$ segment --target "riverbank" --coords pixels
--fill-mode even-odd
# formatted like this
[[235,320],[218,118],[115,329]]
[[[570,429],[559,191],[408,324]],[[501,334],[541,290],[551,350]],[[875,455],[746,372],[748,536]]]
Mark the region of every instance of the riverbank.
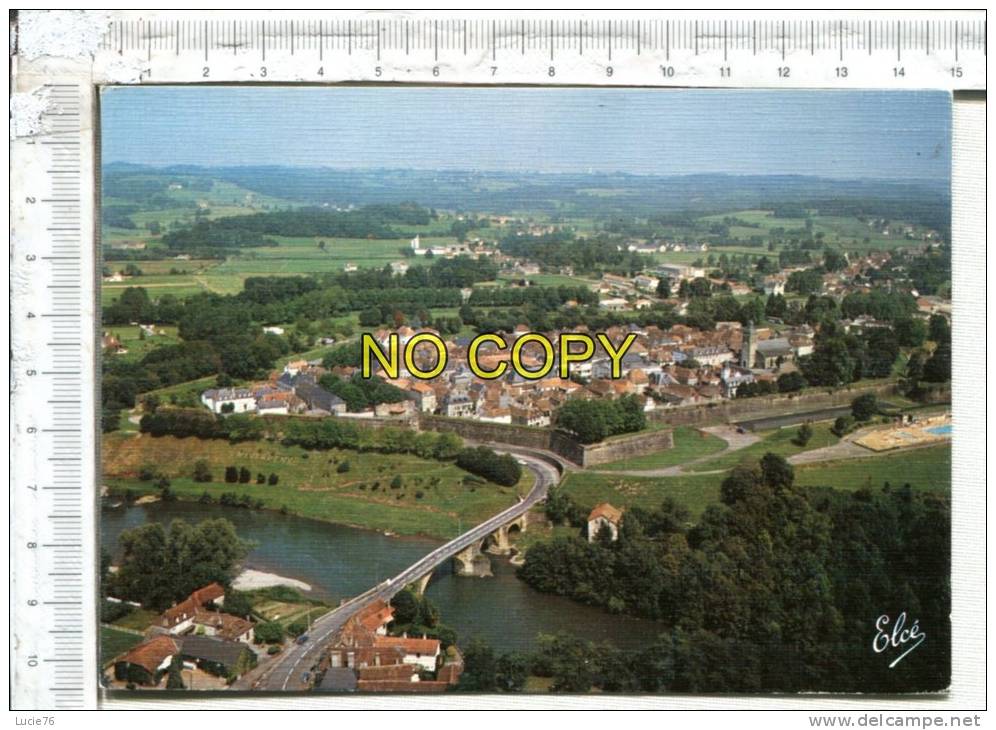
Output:
[[[472,476],[452,463],[426,460],[409,455],[359,452],[340,449],[312,451],[271,442],[228,443],[224,441],[107,434],[102,445],[103,480],[114,498],[123,498],[130,490],[132,498],[159,497],[160,491],[155,482],[138,480],[139,471],[148,466],[168,478],[172,495],[183,501],[217,505],[224,496],[240,508],[244,499],[248,506],[310,519],[407,536],[424,536],[446,541],[508,507],[533,487],[533,475],[527,470],[516,487],[502,487]],[[230,483],[223,481],[227,466],[248,469],[249,483]],[[206,462],[212,481],[193,481],[193,465],[200,460]],[[276,475],[277,484],[271,484],[270,475]]]
[[306,582],[272,573],[251,569],[244,569],[233,581],[232,586],[237,590],[245,591],[280,586],[288,587],[307,592],[312,591],[312,586]]

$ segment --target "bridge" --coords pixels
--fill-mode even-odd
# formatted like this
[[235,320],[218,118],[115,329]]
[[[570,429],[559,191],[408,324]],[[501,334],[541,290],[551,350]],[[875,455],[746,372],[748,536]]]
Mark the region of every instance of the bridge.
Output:
[[423,592],[433,572],[451,558],[458,575],[490,575],[490,564],[484,573],[482,561],[484,551],[498,552],[510,550],[510,536],[525,528],[528,510],[546,498],[548,488],[559,481],[561,472],[556,460],[535,453],[499,446],[498,448],[514,455],[520,463],[534,475],[534,484],[529,493],[515,504],[430,552],[397,575],[367,590],[314,621],[307,644],[292,644],[258,671],[251,671],[232,684],[233,689],[267,691],[301,691],[309,689],[309,681],[304,677],[318,662],[328,644],[347,620],[357,612],[378,599],[389,600],[410,584]]

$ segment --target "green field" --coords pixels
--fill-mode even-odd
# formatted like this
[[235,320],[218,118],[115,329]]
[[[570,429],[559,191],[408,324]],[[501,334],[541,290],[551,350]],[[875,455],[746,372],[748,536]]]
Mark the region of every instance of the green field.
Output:
[[833,445],[840,439],[830,431],[832,420],[809,424],[813,427],[813,436],[805,446],[800,446],[794,443],[798,430],[798,426],[787,427],[771,431],[762,432],[762,440],[743,449],[730,452],[690,466],[689,471],[702,472],[729,469],[745,460],[760,458],[764,453],[771,452],[787,457],[801,452]]
[[670,497],[690,510],[695,517],[709,505],[717,502],[719,498],[719,485],[724,476],[715,474],[697,475],[684,475],[673,477],[637,477],[585,471],[569,473],[562,483],[562,488],[582,507],[589,509],[601,502],[608,502],[617,507],[627,508],[637,506],[649,509],[657,508],[666,497]]
[[114,621],[112,625],[119,629],[141,632],[143,632],[158,618],[159,614],[153,611],[140,608],[134,608],[136,609]]
[[106,327],[103,331],[115,335],[128,352],[113,356],[128,361],[139,360],[154,349],[167,345],[174,345],[180,342],[176,326],[162,325],[155,325],[156,335],[142,337],[140,327],[128,325]]
[[[879,490],[888,481],[894,490],[908,483],[916,490],[948,494],[951,488],[951,444],[933,446],[862,458],[819,463],[795,467],[795,485],[803,487],[829,487],[846,491],[853,491],[865,487]],[[693,516],[699,516],[709,505],[719,503],[720,486],[727,473],[692,474],[673,477],[637,477],[585,471],[568,473],[561,487],[580,505],[587,509],[601,502],[608,502],[618,507],[639,506],[648,509],[657,507],[665,497],[671,497],[690,510]],[[754,458],[764,455],[762,450]]]
[[[320,520],[406,534],[449,538],[511,505],[518,495],[527,493],[532,485],[531,473],[526,471],[520,484],[513,488],[464,481],[468,474],[450,463],[422,460],[410,455],[365,453],[342,450],[312,451],[265,441],[230,444],[224,441],[141,436],[114,433],[105,435],[102,444],[103,481],[117,493],[129,489],[135,494],[158,494],[153,482],[140,482],[136,476],[141,465],[152,465],[171,480],[171,488],[180,499],[197,500],[206,491],[216,500],[224,492],[249,495],[253,500],[263,500],[266,509],[285,509],[290,513]],[[246,466],[252,474],[251,484],[228,484],[222,478],[227,465]],[[194,482],[191,477],[194,462],[202,458],[209,463],[215,480],[209,483]],[[278,474],[279,485],[256,485],[256,474]],[[397,474],[403,479],[398,489],[389,485]],[[349,471],[338,472],[340,463],[349,462]]]
[[103,667],[113,659],[144,640],[142,635],[113,628],[105,625],[100,625],[100,660]]
[[887,480],[894,489],[908,483],[917,490],[950,493],[952,477],[951,443],[932,446],[882,454],[866,458],[845,460],[795,467],[795,483],[804,486],[828,486],[849,491],[866,487],[878,490]]
[[725,448],[726,442],[718,437],[690,427],[681,426],[674,429],[674,444],[673,448],[638,457],[632,457],[598,466],[597,470],[606,470],[617,471],[658,469],[682,464],[694,459],[709,455]]

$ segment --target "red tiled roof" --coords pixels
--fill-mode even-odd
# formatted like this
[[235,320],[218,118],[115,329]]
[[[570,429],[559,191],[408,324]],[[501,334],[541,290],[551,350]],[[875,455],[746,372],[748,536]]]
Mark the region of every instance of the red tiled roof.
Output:
[[115,663],[124,662],[140,666],[151,674],[155,674],[156,670],[167,658],[177,654],[180,650],[178,643],[168,636],[159,635],[136,646],[115,659]]
[[413,654],[433,656],[439,653],[440,647],[440,643],[437,639],[379,636],[374,639],[374,646],[380,648],[399,648],[404,650],[408,654]]
[[594,520],[600,517],[604,518],[613,523],[618,524],[622,517],[622,511],[607,503],[600,503],[589,513],[588,521]]

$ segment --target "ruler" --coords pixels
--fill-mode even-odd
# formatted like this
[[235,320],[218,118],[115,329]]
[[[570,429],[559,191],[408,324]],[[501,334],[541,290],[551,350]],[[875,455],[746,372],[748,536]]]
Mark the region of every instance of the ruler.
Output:
[[94,404],[95,400],[94,261],[92,202],[93,145],[88,130],[91,89],[73,79],[62,82],[51,78],[41,86],[49,104],[40,121],[47,133],[17,140],[11,147],[11,274],[12,386],[11,521],[11,647],[12,707],[19,709],[82,708],[96,702],[95,577]]
[[97,40],[71,59],[37,55],[15,60],[17,89],[46,98],[41,133],[17,138],[11,145],[11,307],[12,361],[11,558],[12,706],[21,710],[93,706],[97,696],[96,548],[98,413],[96,400],[99,321],[95,300],[97,259],[94,183],[97,86],[104,84],[226,83],[231,84],[328,83],[502,84],[754,88],[986,89],[987,26],[984,12],[716,13],[677,12],[654,16],[618,15],[500,17],[404,15],[385,13],[322,14],[289,12],[122,12],[100,15]]
[[508,83],[736,87],[907,88],[985,89],[986,13],[818,13],[700,15],[679,12],[672,17],[500,18],[336,16],[326,17],[293,13],[255,14],[214,12],[200,15],[129,14],[113,22],[99,44],[96,65],[129,59],[139,67],[140,82],[201,82],[348,81],[503,84]]

